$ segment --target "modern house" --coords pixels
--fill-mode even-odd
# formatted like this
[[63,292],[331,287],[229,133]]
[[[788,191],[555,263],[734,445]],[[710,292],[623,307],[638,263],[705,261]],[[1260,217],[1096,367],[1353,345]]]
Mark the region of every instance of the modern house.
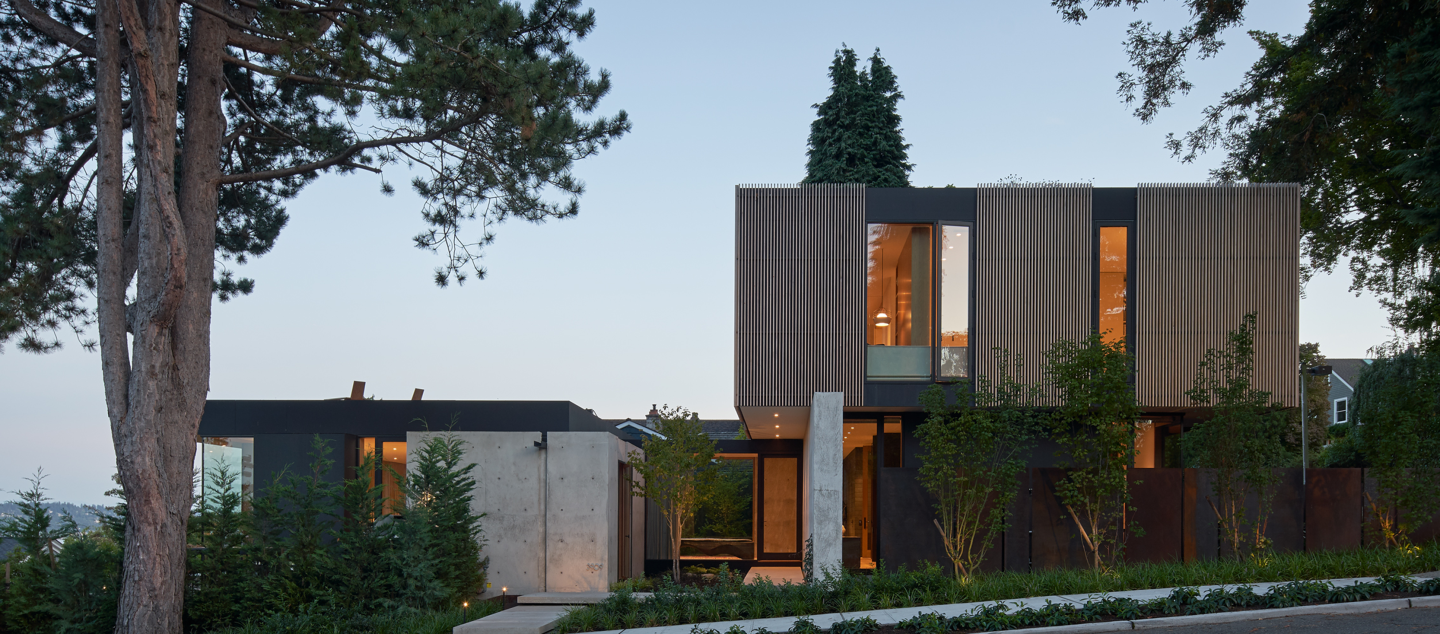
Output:
[[[1143,185],[1129,189],[1071,185],[879,189],[853,185],[741,186],[736,188],[735,407],[753,440],[730,447],[731,457],[755,462],[756,560],[798,560],[808,539],[817,565],[859,565],[944,560],[929,499],[917,481],[921,391],[930,386],[997,372],[996,348],[1024,358],[1017,379],[1039,383],[1045,351],[1059,339],[1078,340],[1097,330],[1111,341],[1123,341],[1134,358],[1134,386],[1144,417],[1136,468],[1164,466],[1166,440],[1206,413],[1185,397],[1200,358],[1209,348],[1219,348],[1246,313],[1257,313],[1255,384],[1287,406],[1298,406],[1299,186],[1266,185]],[[1031,458],[1031,466],[1051,466],[1050,447],[1042,443]]]
[[1373,363],[1373,359],[1329,359],[1325,362],[1332,366],[1331,374],[1327,377],[1329,381],[1330,424],[1348,423],[1353,422],[1351,407],[1359,377],[1364,368]]
[[[329,443],[333,465],[325,477],[334,482],[356,477],[355,466],[368,454],[378,454],[385,465],[402,478],[418,447],[436,433],[451,433],[467,443],[467,461],[476,465],[473,510],[486,514],[483,525],[491,595],[506,587],[512,595],[543,591],[604,591],[610,583],[639,573],[644,567],[645,504],[631,494],[629,461],[640,450],[592,412],[565,401],[460,401],[418,400],[392,401],[363,399],[363,383],[358,382],[352,398],[325,400],[208,400],[200,426],[199,461],[207,474],[223,463],[242,477],[233,485],[243,493],[261,495],[278,474],[308,469],[315,436]],[[387,471],[374,475],[397,510],[401,508],[400,489]],[[217,486],[207,477],[204,487]]]
[[[1176,466],[1173,437],[1208,414],[1185,397],[1200,359],[1251,313],[1257,314],[1255,384],[1286,406],[1298,406],[1299,190],[1296,185],[1144,185],[1127,189],[1069,185],[876,189],[856,185],[738,186],[735,213],[735,420],[703,421],[717,448],[723,490],[682,534],[682,557],[710,565],[800,565],[808,541],[816,565],[862,568],[944,560],[930,499],[918,482],[920,393],[935,383],[950,384],[998,372],[997,348],[1024,359],[1015,378],[1040,384],[1045,353],[1056,342],[1095,334],[1124,344],[1135,360],[1133,380],[1144,421],[1137,439],[1136,469]],[[477,469],[476,510],[484,513],[491,582],[514,593],[606,589],[609,582],[668,566],[669,538],[658,512],[630,495],[630,461],[656,432],[653,417],[606,421],[569,402],[422,401],[365,401],[362,387],[349,398],[324,401],[209,401],[201,425],[204,463],[240,465],[243,489],[260,493],[274,473],[307,465],[311,437],[329,439],[338,456],[329,478],[350,478],[363,455],[377,453],[400,474],[428,434],[447,429],[469,443]],[[1004,568],[1023,569],[1061,559],[1032,555],[1026,515],[1005,538]],[[1055,444],[1042,442],[1029,459],[1033,467],[1053,467]],[[1180,553],[1179,517],[1169,543]],[[399,488],[380,477],[392,497]]]

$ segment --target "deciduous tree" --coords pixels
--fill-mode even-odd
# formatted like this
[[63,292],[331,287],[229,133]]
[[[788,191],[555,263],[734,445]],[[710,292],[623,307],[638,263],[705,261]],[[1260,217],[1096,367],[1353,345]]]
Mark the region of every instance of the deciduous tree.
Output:
[[1056,492],[1080,536],[1092,568],[1101,569],[1122,562],[1127,539],[1131,534],[1144,535],[1137,523],[1125,520],[1131,499],[1127,471],[1133,465],[1139,410],[1130,376],[1133,361],[1124,348],[1124,341],[1106,342],[1099,333],[1093,333],[1083,340],[1058,340],[1046,354],[1046,381],[1058,402],[1051,423],[1052,437],[1062,446],[1061,463],[1068,471],[1056,485]]
[[977,377],[972,395],[968,380],[957,383],[953,403],[942,386],[934,385],[921,394],[920,400],[928,419],[915,430],[923,450],[919,475],[920,483],[936,497],[937,522],[957,580],[974,576],[994,540],[1005,531],[1011,504],[1018,493],[1019,477],[1024,472],[1029,449],[1033,447],[1039,426],[1039,387],[1015,381],[1024,361],[997,347],[994,351],[998,372],[994,378],[984,375]]
[[643,442],[644,458],[630,462],[638,477],[633,483],[635,495],[647,498],[659,507],[667,525],[671,551],[673,577],[677,583],[680,578],[680,558],[683,527],[692,521],[697,510],[711,495],[716,472],[711,464],[715,454],[715,443],[704,433],[698,416],[683,407],[665,406],[659,409],[660,416],[654,427],[659,436],[647,436]]
[[[1245,315],[1237,329],[1228,333],[1224,348],[1208,350],[1201,359],[1191,388],[1186,394],[1194,405],[1210,409],[1211,417],[1196,423],[1182,438],[1187,465],[1215,469],[1214,482],[1206,500],[1218,517],[1222,542],[1236,559],[1265,551],[1269,546],[1266,530],[1276,479],[1274,469],[1286,465],[1288,458],[1284,440],[1293,420],[1292,413],[1272,401],[1271,393],[1253,387],[1255,365],[1254,334],[1257,322],[1256,313]],[[1253,514],[1247,508],[1248,499],[1255,499],[1258,503]]]

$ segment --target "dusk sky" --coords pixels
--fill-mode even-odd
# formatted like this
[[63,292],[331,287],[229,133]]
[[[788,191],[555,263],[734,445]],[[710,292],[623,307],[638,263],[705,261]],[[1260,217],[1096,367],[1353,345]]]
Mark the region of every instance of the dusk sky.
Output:
[[[324,176],[288,205],[291,220],[273,252],[234,271],[257,281],[255,294],[215,306],[211,399],[322,399],[348,395],[352,380],[367,381],[367,395],[404,400],[418,386],[428,399],[570,400],[607,418],[641,417],[653,402],[687,406],[707,418],[733,418],[733,204],[737,183],[794,183],[804,176],[806,139],[816,104],[828,94],[827,67],[843,42],[867,58],[877,46],[894,70],[906,98],[899,104],[916,186],[972,186],[1010,176],[1121,187],[1146,182],[1202,182],[1221,155],[1182,165],[1162,147],[1167,132],[1184,132],[1198,123],[1199,110],[1236,85],[1260,52],[1243,31],[1300,32],[1308,10],[1303,0],[1251,3],[1245,25],[1226,34],[1228,44],[1218,57],[1186,66],[1196,88],[1150,125],[1141,125],[1116,95],[1116,73],[1129,69],[1122,45],[1126,24],[1138,18],[1178,30],[1187,18],[1179,1],[1095,12],[1083,26],[1064,23],[1045,0],[934,2],[735,2],[712,4],[626,1],[595,1],[598,27],[577,49],[593,68],[612,71],[614,89],[599,108],[606,115],[624,108],[635,124],[632,133],[576,170],[589,186],[577,218],[540,225],[515,222],[500,226],[485,259],[489,277],[441,290],[430,279],[441,257],[412,247],[411,237],[424,228],[403,167],[386,174],[397,195],[380,194],[381,177],[369,173]],[[64,351],[37,357],[7,345],[0,357],[0,427],[7,455],[0,462],[0,501],[41,465],[55,500],[101,504],[115,466],[96,353],[85,352],[70,335]],[[1349,277],[1343,272],[1310,281],[1300,307],[1300,340],[1317,342],[1330,357],[1359,357],[1390,336],[1376,299],[1347,292]]]

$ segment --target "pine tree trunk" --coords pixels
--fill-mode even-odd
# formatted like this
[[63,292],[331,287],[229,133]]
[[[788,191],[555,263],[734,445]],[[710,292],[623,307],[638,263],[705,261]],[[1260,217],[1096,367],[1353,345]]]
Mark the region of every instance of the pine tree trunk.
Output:
[[[225,128],[220,109],[220,57],[226,36],[222,23],[202,11],[196,11],[189,44],[187,109],[181,182],[175,175],[179,49],[179,9],[175,0],[118,0],[98,3],[101,36],[96,110],[101,122],[97,308],[106,399],[120,478],[128,510],[116,633],[178,633],[182,630],[187,522],[191,505],[195,437],[208,390],[210,311],[216,204],[214,178],[219,169],[218,147]],[[129,232],[122,229],[119,67],[125,61],[131,81],[131,124],[138,188],[135,214]],[[124,295],[134,275],[135,301],[127,307]],[[111,24],[123,24],[127,37],[123,46]]]

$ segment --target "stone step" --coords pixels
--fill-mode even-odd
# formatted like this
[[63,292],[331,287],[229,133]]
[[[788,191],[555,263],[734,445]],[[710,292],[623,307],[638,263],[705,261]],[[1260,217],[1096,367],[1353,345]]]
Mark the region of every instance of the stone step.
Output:
[[545,634],[553,630],[556,623],[570,607],[559,605],[530,605],[516,607],[493,614],[480,619],[459,625],[452,630],[453,634]]
[[[560,605],[564,606],[579,605],[586,605],[598,603],[609,597],[613,593],[602,591],[592,591],[588,592],[545,592],[533,593],[520,596],[517,601],[521,605]],[[636,592],[631,595],[638,600],[643,600],[648,598],[653,594],[648,592]]]

